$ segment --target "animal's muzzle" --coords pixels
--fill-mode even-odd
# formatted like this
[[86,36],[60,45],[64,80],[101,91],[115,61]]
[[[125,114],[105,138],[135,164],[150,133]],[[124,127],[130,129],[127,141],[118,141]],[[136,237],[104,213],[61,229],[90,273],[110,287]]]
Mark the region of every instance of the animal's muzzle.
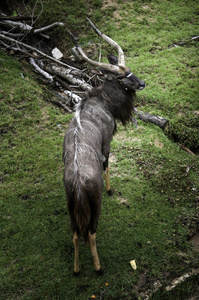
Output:
[[144,81],[140,81],[139,84],[139,90],[140,90],[144,89],[145,85],[145,82]]

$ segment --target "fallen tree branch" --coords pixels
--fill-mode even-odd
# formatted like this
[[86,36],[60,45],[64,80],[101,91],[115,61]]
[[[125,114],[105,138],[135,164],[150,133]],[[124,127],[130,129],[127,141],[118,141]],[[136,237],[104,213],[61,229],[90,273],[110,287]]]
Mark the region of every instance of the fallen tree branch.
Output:
[[38,59],[38,56],[35,56],[35,55],[28,52],[24,50],[23,50],[19,47],[17,47],[11,46],[7,44],[0,40],[0,42],[5,48],[6,49],[10,49],[14,51],[14,52],[18,52],[18,51],[22,53],[27,57],[27,56],[30,57],[35,58],[33,59]]
[[12,28],[17,28],[15,29],[19,28],[21,30],[26,32],[26,31],[30,32],[32,30],[33,32],[33,27],[27,24],[20,22],[13,21],[9,20],[4,20],[6,21],[1,21],[0,23],[4,25],[6,25]]
[[169,286],[166,286],[165,290],[168,292],[169,292],[175,288],[176,286],[185,281],[190,277],[194,275],[199,274],[199,269],[192,269],[191,271],[173,280]]
[[61,78],[65,79],[70,82],[70,83],[79,87],[83,90],[86,91],[90,91],[93,87],[87,83],[86,83],[84,79],[79,79],[74,76],[75,74],[76,76],[81,74],[81,71],[76,69],[75,73],[74,71],[70,69],[63,68],[53,64],[45,64],[40,60],[39,62],[38,60],[38,65],[43,69],[48,72],[52,74],[54,74],[61,77]]
[[54,75],[54,80],[59,83],[62,87],[69,91],[71,90],[70,86],[64,81],[58,77],[59,76]]
[[0,22],[1,24],[9,26],[13,28],[19,28],[21,30],[26,32],[26,31],[30,32],[35,33],[35,34],[40,33],[49,29],[53,27],[58,26],[64,27],[65,26],[64,23],[60,22],[55,22],[49,25],[38,29],[34,29],[33,27],[29,25],[18,21],[5,20]]
[[31,64],[32,66],[33,64],[33,66],[38,73],[39,73],[51,82],[53,81],[53,76],[48,73],[40,68],[36,63],[34,59],[32,58],[29,59],[29,60]]
[[64,27],[65,26],[64,23],[60,22],[55,22],[47,26],[43,27],[39,29],[35,29],[34,32],[35,33],[40,33],[49,29],[53,27],[58,26]]
[[179,147],[190,154],[195,156],[195,154],[189,149],[185,146],[181,144],[179,144]]
[[64,92],[70,99],[73,103],[73,104],[77,104],[78,102],[82,100],[82,98],[75,94],[69,91],[67,91],[65,90]]
[[160,128],[164,130],[168,122],[169,122],[168,119],[158,116],[153,115],[148,113],[145,113],[141,111],[138,111],[135,107],[134,110],[135,115],[137,115],[139,119],[152,123],[160,127]]
[[62,102],[50,99],[49,100],[50,102],[62,108],[66,111],[70,113],[72,113],[72,111],[64,104]]
[[24,33],[14,33],[5,31],[1,31],[2,34],[10,36],[14,38],[23,37],[24,35]]
[[[60,92],[54,91],[54,92],[64,103],[65,104],[69,105],[70,107],[74,107],[78,102],[82,100],[82,98],[75,94],[69,91],[66,90],[62,93],[58,93]],[[65,95],[62,94],[64,93]]]
[[170,47],[177,47],[188,43],[192,41],[198,40],[199,39],[199,35],[197,36],[195,36],[190,39],[186,41],[181,41],[177,43],[175,43],[169,46]]
[[191,41],[199,39],[199,35],[194,37],[193,37],[190,39],[186,41],[182,41],[177,44],[181,45],[191,42]]
[[30,51],[36,52],[44,57],[49,59],[61,65],[74,70],[77,70],[77,68],[67,65],[67,64],[60,61],[48,55],[34,47],[33,47],[22,42],[16,40],[12,38],[6,36],[2,34],[0,34],[0,39],[6,40],[11,42],[22,46],[26,48],[32,50]]

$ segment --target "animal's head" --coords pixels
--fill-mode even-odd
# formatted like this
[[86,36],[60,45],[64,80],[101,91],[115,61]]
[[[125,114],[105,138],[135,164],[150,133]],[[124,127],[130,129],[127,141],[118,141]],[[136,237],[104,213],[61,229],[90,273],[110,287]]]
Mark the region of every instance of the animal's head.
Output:
[[94,24],[87,18],[88,21],[97,34],[101,37],[112,46],[116,48],[118,52],[118,59],[116,56],[112,55],[108,55],[109,64],[97,62],[87,57],[87,56],[74,38],[70,32],[72,38],[76,45],[76,47],[83,58],[86,61],[102,70],[108,71],[116,75],[119,82],[123,87],[126,90],[132,91],[137,90],[142,90],[145,86],[145,82],[141,80],[133,74],[132,73],[130,69],[125,65],[124,54],[122,49],[116,42],[96,28]]
[[131,90],[129,91],[136,90],[142,90],[145,86],[145,82],[141,80],[131,72],[130,68],[124,65],[118,65],[118,59],[116,56],[112,55],[108,55],[108,59],[110,64],[117,66],[118,66],[117,78],[119,82],[124,88],[126,90]]

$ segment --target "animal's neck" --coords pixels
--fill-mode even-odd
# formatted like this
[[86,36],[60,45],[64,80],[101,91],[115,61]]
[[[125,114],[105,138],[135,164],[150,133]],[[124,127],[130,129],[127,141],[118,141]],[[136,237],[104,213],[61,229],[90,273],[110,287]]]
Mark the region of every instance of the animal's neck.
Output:
[[106,80],[102,86],[101,89],[104,104],[108,111],[113,115],[114,119],[116,119],[120,120],[123,124],[123,125],[130,120],[132,114],[133,108],[133,100],[135,97],[135,91],[126,91],[117,80],[112,81]]

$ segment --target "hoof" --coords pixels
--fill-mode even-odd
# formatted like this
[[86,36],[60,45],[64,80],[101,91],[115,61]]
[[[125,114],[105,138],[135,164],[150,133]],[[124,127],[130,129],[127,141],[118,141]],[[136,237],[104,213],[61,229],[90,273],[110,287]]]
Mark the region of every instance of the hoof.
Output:
[[99,270],[95,272],[99,275],[103,275],[104,274],[104,270],[103,269],[99,269]]
[[75,272],[74,270],[73,275],[77,277],[80,273],[81,272]]
[[110,197],[111,196],[114,194],[114,191],[110,189],[110,190],[107,191],[107,193]]

